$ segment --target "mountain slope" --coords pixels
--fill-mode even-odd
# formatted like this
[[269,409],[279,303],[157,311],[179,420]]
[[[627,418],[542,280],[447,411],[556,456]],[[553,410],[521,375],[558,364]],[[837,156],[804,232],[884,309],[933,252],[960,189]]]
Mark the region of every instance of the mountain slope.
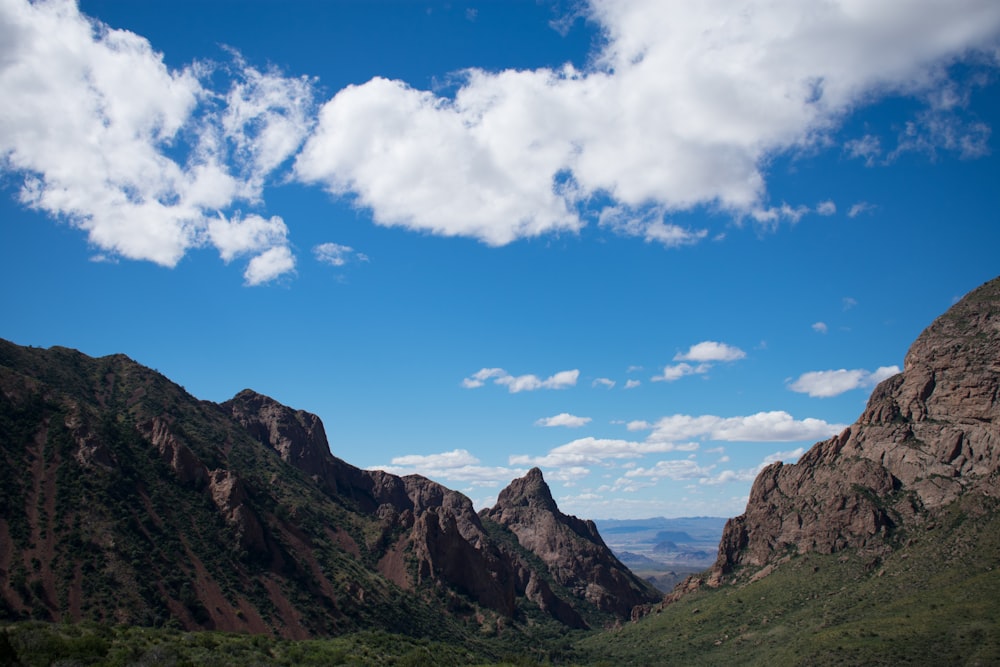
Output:
[[[569,588],[546,589],[544,582],[555,580],[548,565],[519,544],[511,530],[478,515],[467,497],[421,477],[361,470],[331,455],[321,420],[248,390],[221,405],[198,400],[161,375],[121,355],[94,359],[67,348],[33,349],[0,340],[0,618],[69,621],[87,619],[110,623],[269,633],[292,638],[338,634],[360,628],[378,628],[447,640],[515,627],[530,615],[575,627],[629,615],[631,608],[610,609]],[[627,572],[605,548],[608,567]],[[658,599],[649,590],[641,602]]]
[[877,385],[860,420],[840,434],[811,448],[795,465],[773,464],[761,472],[753,485],[745,513],[727,523],[711,580],[717,583],[740,568],[753,570],[772,565],[790,552],[832,553],[847,548],[864,548],[877,555],[886,553],[966,494],[996,496],[1000,488],[1000,281],[995,279],[974,290],[928,327],[912,345],[906,357],[903,372]]
[[763,469],[755,481],[744,514],[726,522],[715,566],[701,575],[689,578],[639,622],[583,639],[576,646],[580,662],[610,661],[622,664],[749,665],[977,665],[1000,664],[1000,398],[1000,278],[975,289],[935,321],[915,341],[906,356],[904,371],[877,386],[858,421],[839,435],[815,445],[793,465],[775,464]]

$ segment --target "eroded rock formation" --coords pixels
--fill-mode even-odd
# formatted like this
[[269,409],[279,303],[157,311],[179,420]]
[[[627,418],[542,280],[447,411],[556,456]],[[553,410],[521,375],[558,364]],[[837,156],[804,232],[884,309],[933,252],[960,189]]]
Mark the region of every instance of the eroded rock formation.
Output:
[[848,547],[877,551],[891,549],[893,535],[903,526],[914,526],[966,493],[1000,494],[1000,280],[996,278],[970,293],[927,328],[912,345],[905,359],[903,372],[877,385],[857,422],[837,436],[815,445],[794,465],[773,464],[762,471],[754,483],[745,513],[727,523],[710,581],[716,584],[743,566],[754,570],[771,565],[790,551],[834,552]]

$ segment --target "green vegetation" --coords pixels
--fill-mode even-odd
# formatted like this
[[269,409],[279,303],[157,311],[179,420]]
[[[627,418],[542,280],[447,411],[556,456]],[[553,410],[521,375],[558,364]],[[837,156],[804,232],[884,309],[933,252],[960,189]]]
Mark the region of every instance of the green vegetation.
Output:
[[193,633],[167,628],[112,627],[88,623],[74,625],[21,622],[0,629],[0,664],[61,665],[563,665],[1000,665],[1000,502],[967,499],[914,531],[908,542],[892,553],[857,552],[795,555],[758,582],[697,591],[637,622],[606,630],[567,633],[554,624],[527,616],[522,627],[508,626],[491,635],[480,633],[438,639],[378,631],[353,632],[332,638],[295,641],[259,635],[207,632]]
[[929,523],[897,550],[881,558],[873,553],[808,554],[793,557],[768,576],[751,584],[699,590],[635,624],[587,638],[577,645],[579,659],[584,663],[708,665],[730,664],[747,665],[977,665],[1000,664],[1000,517],[996,501],[967,499],[944,517]]

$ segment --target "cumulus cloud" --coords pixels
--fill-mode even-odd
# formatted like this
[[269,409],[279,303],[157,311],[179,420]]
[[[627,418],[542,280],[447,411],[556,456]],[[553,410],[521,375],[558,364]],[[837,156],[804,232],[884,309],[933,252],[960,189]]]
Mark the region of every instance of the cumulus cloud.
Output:
[[710,474],[711,468],[699,466],[694,460],[688,459],[663,460],[648,468],[636,468],[628,471],[624,474],[624,478],[629,479],[640,477],[652,478],[653,483],[662,479],[675,480],[686,480],[704,478]]
[[207,229],[208,236],[212,243],[219,251],[220,257],[228,263],[238,256],[250,253],[256,253],[273,247],[286,245],[288,230],[283,220],[276,216],[266,219],[257,215],[250,215],[242,219],[237,216],[228,220],[221,216],[209,221]]
[[873,387],[883,380],[900,372],[900,368],[894,365],[879,368],[873,372],[862,369],[849,370],[845,369],[818,371],[804,373],[788,385],[791,390],[800,393],[805,393],[812,397],[832,397],[856,389]]
[[678,353],[673,360],[680,361],[711,362],[728,362],[742,359],[746,356],[744,352],[738,348],[726,344],[713,341],[705,341],[691,346],[686,353]]
[[227,263],[237,256],[252,255],[244,275],[248,284],[259,284],[295,268],[282,218],[225,213],[236,201],[259,202],[266,177],[297,150],[311,129],[312,83],[305,79],[289,79],[276,72],[259,72],[236,57],[227,73],[229,91],[219,94],[206,84],[216,70],[203,62],[172,71],[145,38],[127,31],[114,29],[81,15],[73,2],[0,2],[0,25],[6,26],[0,53],[0,165],[22,177],[20,202],[83,229],[102,257],[147,260],[171,268],[192,248],[213,244]]
[[[674,360],[682,363],[665,366],[661,374],[650,378],[654,381],[672,382],[689,375],[706,374],[712,367],[712,362],[730,362],[745,358],[745,352],[735,347],[714,341],[704,341],[691,346],[687,352],[681,352],[674,355]],[[698,362],[693,365],[687,361]]]
[[579,370],[572,370],[562,371],[544,379],[532,374],[513,376],[500,368],[484,368],[467,378],[463,379],[462,386],[471,389],[482,387],[487,381],[492,380],[495,384],[507,387],[510,393],[517,393],[523,391],[532,391],[540,389],[560,389],[575,386],[579,376]]
[[831,424],[823,420],[812,418],[797,420],[785,411],[769,411],[746,416],[722,417],[711,415],[696,416],[679,414],[664,417],[652,424],[645,422],[633,422],[629,424],[630,430],[652,429],[648,442],[673,442],[694,438],[719,441],[773,442],[794,441],[816,441],[827,438],[843,430],[847,426],[842,424]]
[[707,373],[711,368],[711,364],[701,364],[694,366],[684,363],[665,366],[661,374],[650,378],[654,381],[661,381],[672,382],[688,375],[701,374]]
[[825,334],[828,332],[828,327],[826,323],[819,321],[810,326],[811,328],[818,333]]
[[425,455],[407,455],[392,458],[390,465],[370,467],[398,475],[418,474],[434,480],[447,480],[485,487],[502,485],[517,477],[525,475],[527,470],[497,466],[482,466],[480,460],[465,449],[456,449],[449,452]]
[[763,469],[769,465],[778,461],[789,462],[800,457],[806,451],[801,447],[791,451],[775,452],[765,457],[761,463],[754,467],[736,470],[726,469],[700,479],[700,484],[717,485],[733,482],[752,482]]
[[563,427],[576,428],[584,426],[593,420],[588,417],[580,417],[566,413],[561,413],[551,417],[539,419],[534,424],[538,426],[551,427],[561,426]]
[[543,466],[557,468],[568,466],[581,466],[591,464],[598,464],[607,459],[630,459],[639,458],[647,454],[677,451],[692,451],[698,448],[698,443],[688,443],[676,444],[672,442],[639,442],[617,439],[606,439],[587,437],[553,448],[544,456],[513,455],[509,457],[509,464],[517,465]]
[[278,246],[269,249],[251,259],[244,273],[244,277],[247,284],[252,286],[268,282],[293,271],[295,266],[295,259],[290,250],[287,246]]
[[[996,63],[1000,7],[994,0],[895,0],[870,6],[839,0],[817,7],[792,0],[710,0],[696,5],[645,0],[592,0],[579,10],[604,36],[586,65],[490,72],[472,68],[457,74],[454,95],[444,96],[381,77],[342,89],[320,106],[315,103],[316,80],[254,67],[233,51],[225,64],[200,62],[172,70],[144,37],[91,20],[70,1],[3,0],[0,4],[0,166],[18,179],[20,202],[84,230],[100,257],[145,260],[172,267],[193,248],[215,246],[223,257],[245,257],[247,284],[257,284],[294,270],[295,260],[281,216],[237,214],[236,205],[263,207],[265,186],[292,178],[318,185],[370,211],[376,223],[501,244],[545,234],[574,233],[593,221],[615,232],[671,247],[695,244],[710,236],[709,230],[676,224],[676,214],[699,207],[766,226],[833,211],[827,201],[812,209],[798,202],[770,203],[765,172],[774,155],[830,146],[832,134],[849,112],[888,95],[916,96],[927,108],[902,125],[893,150],[870,132],[844,149],[865,161],[945,149],[973,159],[987,151],[990,127],[958,113],[969,103],[969,84],[950,80],[948,66],[964,59]],[[260,220],[267,222],[263,237],[249,234]]]
[[[797,220],[808,210],[800,204],[768,205],[765,169],[769,158],[779,152],[824,145],[843,118],[858,106],[888,94],[921,96],[929,106],[934,92],[952,85],[942,64],[995,46],[1000,10],[991,0],[892,2],[869,7],[842,0],[815,7],[790,0],[751,3],[716,0],[693,5],[652,0],[592,0],[585,12],[606,38],[588,66],[497,72],[466,70],[453,97],[445,97],[382,78],[344,89],[323,106],[316,129],[296,160],[298,179],[322,185],[368,209],[378,223],[478,239],[496,245],[549,232],[576,232],[591,214],[618,231],[670,246],[687,245],[706,238],[707,230],[683,228],[665,219],[673,212],[704,206],[771,225],[780,220]],[[914,132],[913,146],[940,143],[963,144],[959,134],[938,121],[935,131]],[[964,141],[971,156],[983,144],[981,132]],[[607,210],[586,210],[601,194]]]
[[819,215],[825,216],[829,216],[835,214],[837,209],[835,203],[831,200],[826,200],[818,204],[816,211]]

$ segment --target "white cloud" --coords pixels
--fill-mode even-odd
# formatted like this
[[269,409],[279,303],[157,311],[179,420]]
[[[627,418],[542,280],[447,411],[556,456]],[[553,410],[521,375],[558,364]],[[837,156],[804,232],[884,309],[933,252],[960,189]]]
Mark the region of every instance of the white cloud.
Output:
[[817,332],[825,335],[828,331],[828,327],[825,322],[820,321],[811,325],[812,329]]
[[639,442],[616,439],[605,439],[585,437],[554,448],[544,456],[513,455],[509,457],[509,464],[515,465],[545,466],[555,468],[598,464],[607,459],[622,459],[639,458],[647,454],[677,451],[695,451],[698,447],[697,443],[676,444],[671,442]]
[[427,455],[408,455],[392,458],[391,463],[396,466],[450,468],[472,465],[479,463],[479,459],[466,450],[462,449],[456,449],[449,452]]
[[696,367],[686,363],[665,366],[663,372],[659,375],[651,377],[652,381],[661,381],[672,382],[683,377],[690,375],[707,373],[711,368],[711,364],[700,364]]
[[746,356],[744,352],[738,348],[726,344],[713,341],[703,341],[690,347],[687,353],[679,353],[673,358],[676,361],[715,362],[728,362],[742,359]]
[[874,373],[863,369],[848,370],[844,369],[806,372],[788,385],[791,390],[800,393],[805,393],[812,397],[833,397],[852,390],[862,388],[871,388],[883,380],[900,372],[899,366],[879,367]]
[[353,260],[364,262],[368,261],[367,255],[355,251],[352,247],[331,242],[316,245],[313,249],[314,255],[318,261],[336,267],[341,267]]
[[624,474],[625,478],[647,477],[657,481],[661,479],[676,480],[674,481],[705,478],[710,474],[711,468],[699,466],[694,460],[687,459],[667,460],[660,461],[650,468],[638,468],[628,471]]
[[172,268],[191,248],[214,244],[226,263],[237,255],[257,253],[244,273],[248,285],[265,282],[294,267],[281,218],[219,214],[238,200],[258,203],[265,177],[300,147],[311,126],[311,82],[250,69],[237,57],[229,74],[231,89],[224,95],[205,87],[215,70],[202,62],[171,71],[145,38],[125,30],[116,30],[81,15],[74,2],[37,2],[6,0],[0,4],[0,23],[4,32],[0,52],[0,166],[22,177],[21,203],[61,219],[86,232],[101,257],[146,260]]
[[831,200],[826,200],[818,204],[816,211],[819,215],[826,216],[830,216],[836,213],[836,204]]
[[641,385],[641,381],[633,379],[629,379],[624,386],[624,389],[632,389],[637,387]]
[[592,386],[602,386],[609,389],[613,388],[617,383],[615,381],[608,378],[597,378],[592,382]]
[[[661,381],[672,382],[689,375],[704,374],[711,370],[713,364],[707,362],[732,362],[746,357],[745,352],[738,348],[714,341],[704,341],[691,346],[687,352],[677,353],[673,359],[682,363],[664,366],[662,374],[650,378],[654,381]],[[696,366],[688,363],[687,361],[698,362]]]
[[701,484],[716,485],[732,482],[753,482],[759,473],[767,466],[778,461],[789,462],[793,459],[797,459],[804,453],[805,449],[800,447],[790,451],[772,453],[764,458],[762,462],[753,468],[737,470],[728,469],[720,471],[714,475],[705,477],[699,480]]
[[877,136],[868,134],[863,137],[847,142],[845,146],[845,150],[850,157],[864,159],[867,166],[874,166],[876,158],[880,157],[882,152],[881,141]]
[[251,259],[244,273],[244,278],[247,284],[252,286],[269,282],[285,274],[293,272],[296,260],[287,246],[280,246],[271,248]]
[[636,428],[641,424],[653,430],[648,440],[652,442],[671,442],[693,438],[721,441],[771,442],[792,441],[818,441],[829,437],[843,430],[847,425],[829,423],[813,418],[797,420],[785,411],[769,411],[751,415],[725,418],[712,415],[695,416],[680,414],[664,417],[652,424],[637,421]]
[[656,242],[666,247],[671,248],[697,244],[709,234],[707,229],[694,230],[686,229],[677,225],[665,222],[666,211],[660,207],[646,210],[637,210],[630,206],[607,206],[600,213],[598,219],[600,225],[608,227],[623,235],[642,238],[647,242]]
[[[738,2],[665,3],[658,0],[592,0],[588,13],[606,39],[587,67],[491,72],[468,70],[452,99],[380,78],[339,91],[322,109],[317,127],[296,162],[296,175],[306,182],[317,182],[371,210],[377,223],[474,238],[496,245],[549,232],[575,232],[600,211],[587,211],[594,194],[607,195],[614,229],[668,245],[691,244],[705,237],[706,230],[689,230],[664,221],[664,215],[701,206],[765,222],[802,217],[802,205],[768,206],[765,168],[776,153],[827,145],[830,134],[852,110],[889,94],[918,96],[940,114],[956,107],[940,103],[940,91],[955,88],[942,65],[995,47],[1000,8],[993,0],[910,0],[865,5],[847,0],[835,0],[818,7],[793,0]],[[908,134],[915,149],[942,143],[974,156],[983,145],[983,132],[958,132],[936,116]],[[849,151],[864,157],[874,149],[857,145]]]
[[848,212],[848,217],[853,218],[858,217],[859,215],[873,211],[877,207],[867,202],[858,202],[851,206]]
[[244,218],[234,217],[230,221],[220,216],[209,221],[207,231],[209,238],[214,246],[219,250],[220,256],[226,264],[241,255],[259,252],[273,247],[286,245],[288,230],[282,219],[276,216],[266,219],[257,215],[249,215]]
[[487,381],[492,379],[495,384],[507,387],[510,393],[517,393],[523,391],[532,391],[540,389],[561,389],[576,385],[579,375],[579,370],[572,370],[562,371],[544,379],[532,374],[513,376],[500,368],[484,368],[462,381],[462,386],[469,389],[482,387]]
[[469,483],[477,487],[485,487],[502,485],[517,477],[523,476],[527,471],[523,469],[502,467],[481,466],[479,459],[465,449],[456,449],[449,452],[426,455],[409,455],[392,458],[389,466],[373,466],[369,469],[377,469],[398,475],[418,474],[431,479]]
[[563,427],[576,428],[584,426],[593,420],[588,417],[580,417],[572,415],[568,413],[561,413],[551,417],[539,419],[534,424],[538,426],[551,427],[561,426]]

